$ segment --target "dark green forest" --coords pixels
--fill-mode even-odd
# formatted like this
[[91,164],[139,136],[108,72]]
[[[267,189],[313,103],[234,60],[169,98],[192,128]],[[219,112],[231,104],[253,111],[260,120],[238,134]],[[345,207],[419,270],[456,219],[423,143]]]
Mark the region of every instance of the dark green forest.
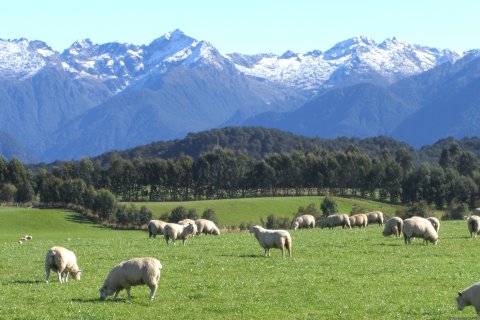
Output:
[[90,210],[105,220],[112,220],[122,223],[134,220],[140,224],[147,222],[151,215],[145,208],[138,210],[118,204],[117,201],[169,201],[277,196],[326,195],[353,196],[395,203],[410,204],[421,202],[439,209],[461,205],[472,209],[479,204],[480,168],[477,148],[480,144],[476,137],[458,141],[451,138],[440,141],[434,145],[415,150],[407,145],[386,137],[362,139],[350,138],[339,138],[331,140],[311,139],[275,130],[256,128],[236,128],[230,127],[189,135],[183,140],[156,143],[120,152],[111,152],[95,158],[84,158],[80,160],[26,166],[17,159],[0,158],[0,200],[9,203],[35,203],[78,206]]

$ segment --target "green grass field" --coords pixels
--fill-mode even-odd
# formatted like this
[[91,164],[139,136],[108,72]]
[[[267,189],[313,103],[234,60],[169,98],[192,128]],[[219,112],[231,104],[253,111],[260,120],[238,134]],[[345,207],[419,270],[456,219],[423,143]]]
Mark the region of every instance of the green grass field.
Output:
[[[270,214],[280,217],[288,216],[293,217],[300,206],[306,207],[313,202],[318,210],[324,197],[314,196],[305,196],[303,197],[270,197],[250,199],[237,199],[215,200],[176,202],[144,202],[134,203],[135,206],[139,206],[144,205],[153,211],[155,217],[157,218],[164,213],[170,213],[172,209],[179,206],[183,206],[189,209],[196,209],[200,216],[206,208],[214,209],[219,219],[220,224],[224,226],[234,225],[238,226],[241,222],[250,223],[259,223],[262,216],[264,220]],[[349,213],[353,205],[357,204],[367,211],[380,210],[389,216],[393,216],[396,210],[395,206],[388,204],[359,199],[353,199],[335,198],[338,203],[338,211],[344,213]]]
[[[480,239],[470,239],[464,221],[442,222],[439,245],[425,245],[418,239],[410,246],[405,246],[401,238],[386,238],[381,235],[381,227],[371,226],[364,230],[318,229],[291,231],[293,242],[293,258],[282,258],[279,250],[271,250],[271,257],[263,257],[263,251],[249,232],[223,234],[219,236],[200,236],[188,240],[186,245],[166,246],[162,238],[149,239],[145,231],[114,231],[92,224],[69,211],[10,208],[0,208],[0,319],[269,319],[446,319],[454,317],[473,317],[476,313],[470,306],[462,312],[456,311],[455,296],[458,291],[479,280],[478,254],[480,246]],[[154,256],[162,262],[163,268],[156,299],[151,302],[147,300],[149,289],[145,286],[133,287],[132,292],[133,302],[126,301],[126,292],[121,292],[119,301],[100,301],[98,291],[110,269],[123,260],[140,256]],[[45,284],[44,259],[46,251],[53,245],[65,246],[75,252],[83,272],[81,281],[70,280],[66,285],[60,285],[54,275],[49,284]],[[31,234],[34,239],[21,244],[15,242],[25,234]]]

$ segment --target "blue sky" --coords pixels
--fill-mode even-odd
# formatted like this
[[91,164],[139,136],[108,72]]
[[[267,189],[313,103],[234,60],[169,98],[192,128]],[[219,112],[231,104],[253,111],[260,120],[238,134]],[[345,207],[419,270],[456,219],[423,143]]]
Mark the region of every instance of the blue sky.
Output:
[[0,13],[0,38],[9,39],[24,37],[30,40],[42,40],[60,52],[79,38],[88,38],[97,43],[117,41],[138,44],[147,44],[167,32],[178,28],[196,39],[209,41],[223,53],[239,52],[250,53],[270,52],[280,54],[289,49],[304,53],[315,49],[326,50],[338,42],[357,35],[371,36],[377,43],[394,36],[403,41],[441,48],[449,48],[461,51],[480,48],[478,33],[480,29],[480,0],[332,0],[328,1],[316,0],[240,0],[236,1],[222,0],[152,0],[118,1],[86,0],[71,2],[67,0],[18,0],[2,2]]

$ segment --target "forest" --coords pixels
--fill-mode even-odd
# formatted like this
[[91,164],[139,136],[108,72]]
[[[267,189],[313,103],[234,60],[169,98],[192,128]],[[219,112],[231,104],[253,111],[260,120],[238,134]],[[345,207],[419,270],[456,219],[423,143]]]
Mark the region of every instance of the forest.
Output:
[[[328,148],[299,143],[302,139],[291,135],[292,142],[288,142],[280,135],[271,134],[272,131],[260,131],[252,129],[251,135],[263,134],[264,139],[255,143],[257,151],[237,145],[237,150],[222,146],[221,141],[229,136],[223,131],[209,132],[214,137],[209,149],[201,149],[208,144],[192,143],[193,137],[187,137],[181,144],[193,144],[195,148],[191,155],[182,152],[171,157],[152,156],[152,151],[144,147],[142,152],[132,158],[121,155],[131,155],[132,151],[121,153],[114,152],[95,158],[83,158],[78,161],[59,162],[47,165],[25,165],[17,159],[0,158],[0,201],[7,203],[35,203],[60,206],[67,205],[85,208],[104,221],[113,221],[120,224],[134,221],[139,224],[145,223],[153,215],[145,208],[135,209],[118,202],[149,201],[181,201],[214,199],[314,195],[352,196],[393,203],[410,204],[421,202],[441,210],[449,207],[462,205],[467,208],[474,208],[479,204],[480,168],[478,158],[474,152],[465,149],[460,142],[450,139],[448,143],[442,142],[442,150],[430,149],[430,154],[439,154],[437,161],[418,161],[418,154],[400,143],[393,143],[388,139],[379,138],[369,141],[341,139],[334,149],[333,144]],[[238,135],[230,134],[230,141],[239,140]],[[353,142],[344,147],[345,141]],[[247,145],[245,136],[241,139]],[[265,139],[266,132],[271,135]],[[168,147],[164,151],[172,152]]]

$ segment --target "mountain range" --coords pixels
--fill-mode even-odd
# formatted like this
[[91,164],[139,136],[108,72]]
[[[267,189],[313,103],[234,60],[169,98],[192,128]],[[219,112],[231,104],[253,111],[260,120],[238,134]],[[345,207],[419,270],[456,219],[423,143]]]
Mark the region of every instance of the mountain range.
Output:
[[95,44],[90,39],[78,40],[60,54],[41,41],[15,40],[0,40],[0,145],[0,151],[7,156],[14,155],[27,162],[78,159],[83,156],[94,156],[110,150],[120,150],[156,141],[182,138],[188,133],[226,126],[258,126],[276,128],[308,136],[327,138],[340,136],[367,137],[382,135],[390,136],[416,146],[430,143],[447,136],[461,137],[480,134],[480,123],[477,119],[480,103],[479,81],[480,51],[459,52],[409,44],[393,38],[378,44],[370,38],[361,36],[342,41],[326,51],[315,50],[304,54],[288,51],[281,55],[267,54],[247,55],[238,53],[222,54],[210,43],[194,39],[179,30],[167,33],[147,45],[117,43]]

